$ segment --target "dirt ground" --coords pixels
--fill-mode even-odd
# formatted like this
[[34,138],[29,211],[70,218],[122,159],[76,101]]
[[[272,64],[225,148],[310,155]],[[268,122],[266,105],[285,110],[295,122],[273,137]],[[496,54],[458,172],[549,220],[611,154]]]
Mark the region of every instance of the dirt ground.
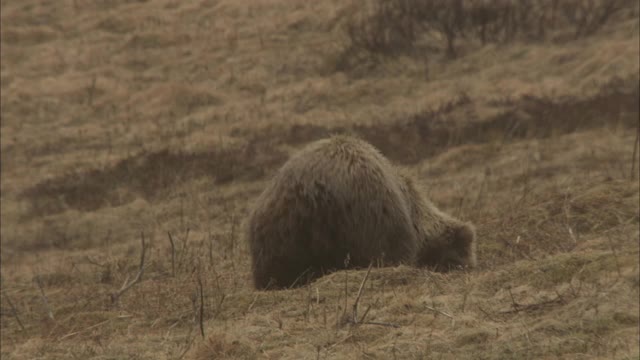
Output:
[[[341,71],[336,62],[347,40],[342,26],[354,11],[354,1],[263,0],[136,1],[128,0],[3,0],[1,7],[1,359],[639,359],[640,223],[637,140],[639,130],[640,26],[637,7],[593,35],[565,42],[517,42],[470,47],[457,57],[405,55],[387,58],[360,71]],[[415,175],[428,188],[430,198],[442,209],[476,225],[478,236],[478,268],[441,274],[403,266],[372,269],[355,304],[367,269],[337,271],[299,289],[261,292],[252,289],[248,252],[241,228],[249,208],[276,169],[296,150],[315,139],[342,132],[356,133],[379,148],[386,156]],[[135,278],[145,240],[143,277],[120,295],[113,295]]]

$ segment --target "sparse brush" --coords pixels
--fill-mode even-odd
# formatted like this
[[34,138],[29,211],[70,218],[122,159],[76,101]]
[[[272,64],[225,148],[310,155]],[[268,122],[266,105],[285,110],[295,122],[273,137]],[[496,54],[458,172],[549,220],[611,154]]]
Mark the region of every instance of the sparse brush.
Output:
[[140,263],[138,269],[138,271],[133,279],[134,280],[129,281],[129,277],[128,275],[123,284],[119,290],[110,294],[111,303],[116,304],[121,296],[128,290],[141,281],[142,276],[144,272],[145,266],[145,258],[147,247],[145,240],[144,232],[141,232],[141,248]]
[[585,0],[565,1],[551,0],[515,1],[493,0],[487,1],[465,0],[398,0],[388,1],[374,0],[372,7],[364,6],[346,23],[344,31],[350,44],[344,49],[339,66],[340,70],[350,70],[348,57],[363,57],[363,52],[373,58],[377,56],[394,56],[400,54],[420,54],[438,47],[433,45],[444,39],[443,52],[450,58],[457,57],[460,52],[457,40],[463,40],[467,43],[474,39],[482,44],[511,42],[515,40],[534,41],[544,40],[555,32],[560,32],[569,27],[573,27],[574,38],[578,38],[593,35],[624,9],[632,9],[635,5],[632,0]]

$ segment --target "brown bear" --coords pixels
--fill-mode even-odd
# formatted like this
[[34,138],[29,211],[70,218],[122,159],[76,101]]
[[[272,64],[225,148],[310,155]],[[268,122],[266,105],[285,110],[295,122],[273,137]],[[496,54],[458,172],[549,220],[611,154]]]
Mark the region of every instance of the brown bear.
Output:
[[406,264],[431,267],[436,270],[447,270],[454,266],[475,266],[475,233],[473,227],[441,212],[424,197],[409,175],[401,173],[372,145],[355,137],[340,135],[313,142],[288,160],[277,173],[257,200],[248,220],[246,231],[251,254],[254,284],[257,289],[275,289],[302,285],[330,271],[347,267],[367,267],[372,261],[387,265]]

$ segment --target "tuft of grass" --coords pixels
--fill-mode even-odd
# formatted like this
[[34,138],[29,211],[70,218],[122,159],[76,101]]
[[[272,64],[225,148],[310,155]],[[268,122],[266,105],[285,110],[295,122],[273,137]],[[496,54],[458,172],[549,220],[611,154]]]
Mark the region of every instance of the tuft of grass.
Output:
[[258,353],[250,346],[238,340],[229,339],[229,337],[224,333],[217,333],[209,336],[207,340],[198,346],[191,354],[191,358],[195,360],[220,359],[255,359]]

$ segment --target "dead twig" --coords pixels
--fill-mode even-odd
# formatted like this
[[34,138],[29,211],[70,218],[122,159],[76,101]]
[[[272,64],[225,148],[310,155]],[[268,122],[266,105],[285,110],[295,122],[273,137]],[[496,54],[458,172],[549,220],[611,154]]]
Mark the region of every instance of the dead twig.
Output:
[[400,325],[395,324],[391,323],[380,322],[368,321],[370,322],[359,323],[362,325],[374,325],[383,326],[387,327],[400,328]]
[[485,317],[494,322],[496,322],[497,321],[491,313],[490,313],[478,304],[476,304],[476,306],[485,316]]
[[307,308],[305,314],[305,320],[308,321],[309,321],[311,311],[312,307],[312,295],[311,284],[308,284],[307,287],[308,292],[307,293]]
[[620,265],[617,252],[615,248],[612,240],[610,236],[608,234],[607,237],[609,244],[611,250],[613,254],[617,272],[618,278],[618,279],[622,277]]
[[440,280],[437,279],[431,272],[432,271],[425,271],[424,274],[430,279],[432,284],[436,287],[439,292],[443,292],[444,290],[441,284],[440,285]]
[[514,311],[517,312],[519,311],[520,304],[516,302],[512,293],[511,288],[510,286],[507,288],[512,302],[512,306]]
[[327,350],[331,349],[335,347],[340,344],[341,344],[350,339],[353,337],[353,334],[349,334],[347,335],[341,339],[335,342],[329,346],[328,345]]
[[369,312],[372,307],[373,306],[377,306],[379,302],[380,299],[378,298],[373,305],[371,304],[369,304],[369,305],[360,319],[358,323],[361,324],[366,324],[368,323],[364,321]]
[[525,330],[525,332],[524,334],[527,341],[530,345],[532,343],[530,339],[529,332],[529,330],[524,321],[525,320],[520,319],[520,321],[522,325]]
[[212,269],[214,267],[213,252],[213,237],[211,233],[211,230],[208,230],[208,238],[207,236],[208,242],[208,246],[209,264]]
[[195,333],[192,337],[191,334],[191,329],[190,331],[187,335],[187,337],[185,343],[185,347],[182,352],[177,358],[177,360],[180,360],[184,358],[184,357],[191,348],[197,336]]
[[61,341],[65,339],[79,334],[98,327],[103,325],[111,321],[113,319],[108,319],[93,325],[81,330],[74,332],[69,333],[57,339],[57,341]]
[[[291,289],[295,287],[297,283],[301,280],[303,276],[307,274],[311,269],[311,267],[305,269],[289,286],[288,288]],[[313,274],[312,272],[309,276],[309,278],[313,276]]]
[[538,310],[543,308],[557,304],[564,304],[565,302],[562,297],[553,298],[555,299],[529,304],[518,304],[517,308],[509,310],[501,311],[500,314],[508,314],[517,313],[522,311],[525,312]]
[[361,324],[364,323],[364,320],[368,314],[372,306],[371,304],[367,306],[367,308],[362,316],[358,322],[359,323]]
[[184,258],[188,249],[188,241],[190,232],[190,228],[187,228],[183,240],[183,245],[181,250],[180,251],[178,262],[178,268],[179,270],[182,266]]
[[257,292],[253,300],[250,304],[246,312],[247,313],[249,313],[255,304],[257,300],[259,294]]
[[55,318],[51,309],[49,305],[48,299],[44,291],[41,280],[39,275],[35,275],[35,280],[39,288],[41,295],[42,300],[45,307],[47,311],[48,316],[51,320],[55,321]]
[[221,313],[222,307],[222,306],[227,297],[227,295],[226,294],[222,294],[219,301],[217,305],[216,311],[216,315]]
[[455,318],[451,315],[445,312],[429,306],[425,305],[424,304],[425,309],[429,310],[436,313],[440,314],[447,317],[451,319],[453,319]]
[[345,274],[344,293],[344,306],[342,314],[342,318],[344,319],[347,315],[346,313],[348,306],[348,270],[345,270]]
[[[346,313],[348,306],[348,270],[345,270],[345,274],[344,295],[345,298],[344,303],[344,307],[342,316],[343,320],[347,316]],[[350,255],[348,252],[344,260],[345,269],[348,269],[350,262]]]
[[97,79],[95,74],[92,78],[91,83],[87,88],[88,101],[88,105],[92,107],[93,103],[94,96],[96,92],[96,85]]
[[10,298],[8,294],[5,292],[6,293],[2,296],[7,300],[7,302],[11,308],[13,316],[14,316],[16,320],[22,331],[25,331],[25,328],[19,316],[16,308]]
[[579,279],[577,279],[578,283],[578,289],[574,288],[573,283],[573,277],[569,282],[569,286],[571,293],[573,297],[578,297],[580,294],[582,287],[582,281]]
[[108,265],[102,264],[94,260],[90,257],[89,256],[85,256],[84,261],[89,264],[92,265],[104,268],[104,267],[108,267],[106,266]]
[[200,331],[203,340],[205,336],[203,323],[204,309],[204,303],[203,286],[200,273],[198,270],[198,274],[197,278],[200,298],[200,300],[199,319]]
[[482,199],[485,192],[485,190],[486,184],[488,180],[486,179],[490,176],[491,172],[491,170],[488,166],[486,169],[485,167],[484,175],[479,187],[478,194],[476,198],[476,200],[473,206],[474,209],[477,209]]
[[[360,285],[355,301],[353,305],[353,316],[352,320],[354,324],[358,324],[358,319],[357,312],[360,299],[366,282],[372,269],[373,263],[370,263],[370,264],[364,278],[363,279]],[[364,316],[363,319],[361,320],[364,320]]]
[[632,157],[631,176],[631,180],[635,180],[636,171],[635,169],[636,159],[638,152],[638,148],[640,141],[640,123],[639,123],[635,141],[634,144],[634,148]]
[[111,294],[111,300],[112,304],[116,303],[122,294],[123,294],[133,286],[138,283],[141,279],[144,271],[144,263],[145,259],[146,247],[145,241],[144,232],[141,232],[141,245],[142,247],[141,252],[140,263],[139,267],[138,272],[135,277],[131,282],[128,282],[128,276],[125,280],[121,288],[116,292]]
[[172,273],[172,277],[175,277],[175,245],[171,234],[169,231],[167,232],[171,248],[171,255]]

